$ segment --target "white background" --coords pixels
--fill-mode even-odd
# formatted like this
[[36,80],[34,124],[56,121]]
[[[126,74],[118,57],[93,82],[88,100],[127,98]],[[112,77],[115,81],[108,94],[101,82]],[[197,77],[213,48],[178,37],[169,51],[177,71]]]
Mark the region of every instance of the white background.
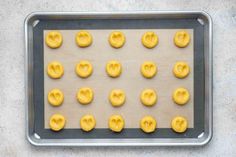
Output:
[[[178,156],[182,157],[189,156],[236,156],[236,87],[236,7],[236,0],[200,0],[196,1],[182,0],[148,0],[144,1],[124,0],[88,0],[84,1],[80,0],[67,1],[59,0],[55,1],[37,0],[30,1],[26,0],[14,0],[16,1],[1,0],[0,5],[0,98],[0,155],[5,157],[24,156],[24,157],[31,156],[41,157],[48,156],[52,157],[77,156],[94,156],[98,157],[111,156],[126,156],[130,157],[135,156],[145,157],[158,156]],[[213,90],[214,102],[214,128],[213,126],[214,133],[212,141],[204,147],[122,147],[103,147],[99,148],[93,147],[82,148],[44,147],[45,148],[31,146],[25,138],[25,121],[24,72],[24,34],[23,23],[24,19],[30,12],[37,11],[127,11],[129,10],[205,10],[212,16],[214,25],[213,36],[214,80]]]

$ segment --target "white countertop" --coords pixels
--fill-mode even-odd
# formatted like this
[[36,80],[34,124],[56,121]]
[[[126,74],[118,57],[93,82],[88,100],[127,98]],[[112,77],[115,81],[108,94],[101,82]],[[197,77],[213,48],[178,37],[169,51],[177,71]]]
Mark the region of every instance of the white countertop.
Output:
[[[62,156],[94,156],[98,157],[111,156],[137,156],[144,157],[148,156],[152,157],[169,156],[178,156],[182,157],[187,156],[236,156],[236,67],[236,0],[200,0],[196,1],[180,0],[149,0],[145,1],[125,0],[88,0],[84,1],[80,0],[67,1],[59,0],[55,1],[37,0],[32,1],[26,0],[0,0],[0,64],[0,125],[0,156],[6,157],[23,156],[55,157]],[[213,20],[213,33],[214,83],[213,87],[214,105],[214,131],[212,141],[207,145],[203,147],[125,147],[103,147],[99,148],[93,147],[82,148],[76,147],[57,147],[45,148],[31,146],[25,137],[25,121],[24,72],[24,34],[23,23],[24,19],[30,12],[37,11],[127,11],[129,10],[203,10],[209,13]]]

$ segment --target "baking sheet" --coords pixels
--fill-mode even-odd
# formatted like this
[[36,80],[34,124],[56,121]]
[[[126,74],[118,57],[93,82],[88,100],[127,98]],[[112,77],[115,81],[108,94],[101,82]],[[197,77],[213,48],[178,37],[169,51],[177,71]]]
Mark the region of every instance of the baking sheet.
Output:
[[[44,114],[45,118],[44,127],[49,128],[48,124],[50,116],[55,113],[62,113],[67,119],[66,128],[80,128],[79,123],[80,118],[85,114],[93,114],[97,120],[96,128],[107,128],[108,119],[111,114],[120,114],[125,118],[125,128],[139,128],[139,120],[145,115],[151,115],[155,117],[158,124],[157,128],[169,128],[171,119],[177,115],[185,116],[188,120],[190,128],[193,128],[194,117],[193,113],[193,29],[187,29],[191,36],[191,41],[188,47],[181,49],[176,47],[173,43],[173,36],[178,29],[122,29],[126,36],[126,43],[121,49],[115,49],[110,46],[108,42],[108,36],[112,30],[87,30],[93,35],[93,44],[87,48],[79,48],[75,43],[75,34],[80,30],[60,30],[63,36],[63,45],[57,49],[50,49],[44,43],[44,68],[45,72],[44,83]],[[141,104],[139,97],[141,91],[146,88],[152,88],[156,90],[158,94],[158,103],[153,107],[147,107]],[[126,102],[122,107],[116,108],[112,107],[108,100],[108,93],[114,88],[119,88],[124,90],[126,94]],[[172,93],[174,89],[179,87],[184,87],[189,90],[191,97],[189,102],[184,106],[177,106],[172,100]],[[75,66],[79,61],[84,59],[89,60],[93,65],[94,70],[92,75],[86,79],[79,78],[75,72]],[[94,91],[94,99],[92,103],[85,106],[78,103],[76,99],[76,93],[79,88],[86,86],[91,87]],[[64,75],[61,79],[55,80],[48,77],[46,72],[47,64],[52,61],[60,61],[64,67]],[[158,74],[152,79],[144,79],[140,73],[140,66],[143,62],[148,60],[153,61],[158,65]],[[108,77],[105,71],[105,66],[108,60],[119,60],[122,64],[123,70],[122,75],[118,78],[112,78]],[[190,75],[184,79],[178,79],[173,76],[172,69],[176,61],[184,61],[188,62],[191,70]],[[146,49],[141,43],[141,35],[147,31],[153,31],[157,33],[159,37],[159,43],[157,47],[153,49]],[[54,88],[58,88],[62,90],[64,94],[64,103],[59,107],[53,107],[47,103],[47,93]],[[45,29],[44,36],[49,31]]]

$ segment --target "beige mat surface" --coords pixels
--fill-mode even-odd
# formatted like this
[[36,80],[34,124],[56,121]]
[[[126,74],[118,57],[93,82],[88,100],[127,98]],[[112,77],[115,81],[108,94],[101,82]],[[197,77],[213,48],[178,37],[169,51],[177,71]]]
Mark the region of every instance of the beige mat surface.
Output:
[[[189,127],[192,128],[194,119],[193,110],[194,106],[193,101],[193,38],[193,29],[187,29],[191,36],[191,41],[188,47],[184,48],[177,48],[173,42],[173,37],[177,29],[123,29],[122,31],[126,37],[126,43],[121,49],[115,49],[110,46],[108,42],[109,33],[115,30],[87,30],[93,35],[93,43],[90,47],[84,48],[79,48],[75,43],[75,34],[80,30],[60,30],[63,36],[63,43],[61,47],[57,49],[50,49],[44,43],[44,68],[45,72],[44,83],[44,96],[45,128],[49,128],[48,124],[50,116],[55,113],[62,113],[67,119],[66,128],[79,128],[79,119],[85,114],[93,114],[97,120],[96,128],[107,128],[109,116],[113,114],[120,114],[125,118],[125,128],[139,128],[139,122],[142,117],[146,115],[151,115],[155,117],[158,123],[157,128],[169,128],[171,120],[174,116],[181,115],[186,117],[189,123]],[[156,105],[152,107],[146,107],[142,105],[139,98],[141,91],[146,88],[152,88],[156,90],[158,94],[158,101]],[[108,93],[115,88],[123,89],[126,94],[126,102],[122,107],[116,108],[112,107],[108,100]],[[177,106],[172,100],[172,92],[179,87],[184,87],[189,90],[191,97],[190,101],[184,106]],[[92,75],[86,79],[82,79],[77,76],[75,72],[75,65],[81,60],[88,60],[92,63],[94,70]],[[191,70],[190,75],[184,79],[176,79],[172,73],[172,68],[176,61],[185,61],[189,63]],[[64,67],[64,74],[61,79],[55,80],[48,77],[46,72],[47,64],[52,61],[58,61],[62,63]],[[76,99],[76,93],[80,87],[91,87],[94,92],[94,101],[88,105],[80,105]],[[118,60],[122,63],[123,71],[120,77],[115,79],[108,77],[105,71],[105,66],[108,61],[113,59]],[[141,43],[141,37],[143,33],[150,30],[156,32],[159,37],[159,45],[153,49],[146,49]],[[140,66],[145,61],[154,61],[158,67],[158,73],[153,79],[145,79],[140,73]],[[64,103],[59,107],[52,107],[47,100],[47,93],[54,88],[58,88],[62,90],[64,94]],[[45,29],[44,36],[49,31]]]

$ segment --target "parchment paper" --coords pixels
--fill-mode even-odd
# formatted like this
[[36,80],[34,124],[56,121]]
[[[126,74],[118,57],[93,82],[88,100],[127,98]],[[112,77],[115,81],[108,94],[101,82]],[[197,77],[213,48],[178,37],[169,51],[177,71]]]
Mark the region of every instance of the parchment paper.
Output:
[[[57,49],[50,49],[44,43],[44,67],[45,71],[44,82],[44,98],[45,128],[49,128],[49,119],[52,114],[57,113],[63,114],[66,118],[66,124],[65,128],[80,128],[79,123],[80,118],[85,114],[94,114],[97,123],[95,128],[108,128],[108,119],[111,114],[121,114],[125,120],[125,128],[139,128],[139,122],[142,117],[146,115],[152,115],[157,119],[157,128],[170,128],[170,124],[173,117],[181,115],[187,118],[189,124],[189,128],[193,128],[194,114],[193,109],[193,73],[193,29],[187,29],[191,36],[191,41],[187,48],[177,48],[173,42],[173,37],[177,29],[121,29],[126,37],[126,43],[121,49],[115,49],[110,46],[108,42],[108,36],[113,30],[87,30],[93,35],[93,43],[90,47],[84,48],[79,48],[75,42],[75,35],[80,30],[60,30],[63,36],[63,43],[61,47]],[[152,107],[147,107],[141,104],[139,95],[144,88],[152,88],[156,90],[158,94],[158,101],[156,105]],[[123,89],[126,94],[126,103],[121,107],[115,108],[111,106],[108,100],[108,93],[115,88]],[[189,102],[184,106],[177,106],[172,100],[172,92],[179,87],[184,87],[188,89],[191,97]],[[86,79],[79,78],[75,72],[75,65],[81,60],[89,60],[92,64],[94,69],[92,75]],[[77,102],[76,97],[76,93],[80,87],[91,87],[94,92],[94,99],[92,103],[88,105],[82,105]],[[113,59],[118,60],[122,63],[123,70],[121,76],[115,79],[108,77],[105,71],[105,66],[108,61]],[[47,64],[52,61],[58,61],[62,63],[64,67],[64,74],[62,78],[57,80],[49,78],[47,74]],[[178,79],[173,76],[172,69],[176,61],[187,61],[190,67],[190,75],[184,79]],[[153,49],[148,49],[143,46],[141,42],[142,34],[147,31],[153,31],[157,33],[159,37],[159,45]],[[140,72],[140,66],[145,61],[154,61],[158,67],[158,73],[153,79],[147,79],[142,76]],[[59,107],[52,107],[47,100],[47,93],[54,88],[58,88],[62,90],[64,94],[64,103]],[[46,34],[49,30],[44,30],[44,38]]]

